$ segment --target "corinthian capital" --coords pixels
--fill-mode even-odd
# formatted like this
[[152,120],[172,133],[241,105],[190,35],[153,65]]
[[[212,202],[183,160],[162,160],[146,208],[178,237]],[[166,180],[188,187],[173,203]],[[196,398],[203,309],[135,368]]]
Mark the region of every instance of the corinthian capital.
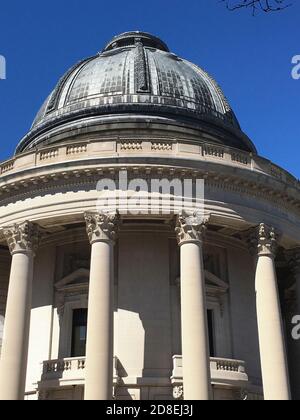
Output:
[[275,229],[263,223],[262,222],[259,226],[252,231],[249,238],[250,250],[255,254],[259,256],[268,255],[275,256],[277,249],[277,238],[278,234],[276,234]]
[[35,254],[37,250],[39,244],[40,236],[40,231],[38,225],[27,221],[9,227],[5,227],[3,230],[4,235],[8,244],[9,249],[12,255],[16,253],[31,253]]
[[184,389],[183,385],[176,385],[175,387],[174,385],[173,392],[173,396],[175,400],[183,400],[184,398]]
[[207,228],[208,218],[204,218],[203,215],[199,215],[196,213],[192,214],[194,215],[190,215],[180,214],[177,218],[175,232],[176,232],[178,244],[181,245],[187,242],[202,242],[204,234]]
[[85,213],[84,217],[85,217],[87,232],[90,243],[92,244],[96,242],[110,241],[114,241],[116,238],[117,225],[120,217],[116,214],[92,213]]

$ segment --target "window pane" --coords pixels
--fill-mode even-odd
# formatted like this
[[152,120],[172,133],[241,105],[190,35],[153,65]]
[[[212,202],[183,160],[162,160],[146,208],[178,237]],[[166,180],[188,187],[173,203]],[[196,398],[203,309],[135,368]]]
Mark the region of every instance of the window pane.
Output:
[[87,322],[87,309],[77,309],[73,311],[72,341],[71,357],[84,357],[86,353],[86,344]]
[[208,324],[209,342],[210,353],[210,357],[215,357],[214,338],[214,317],[213,310],[208,310],[207,312]]

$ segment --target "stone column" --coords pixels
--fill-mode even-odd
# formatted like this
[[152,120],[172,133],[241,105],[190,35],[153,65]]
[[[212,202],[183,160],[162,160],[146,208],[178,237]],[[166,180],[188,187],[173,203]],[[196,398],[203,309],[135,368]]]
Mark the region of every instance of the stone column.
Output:
[[12,261],[8,293],[4,328],[4,332],[0,368],[0,400],[24,400],[29,335],[31,304],[33,272],[33,265],[34,255],[37,248],[39,235],[37,226],[28,222],[26,222],[3,230],[5,236],[7,240],[12,257]]
[[212,393],[211,387],[210,362],[207,317],[206,295],[202,248],[202,239],[205,228],[205,223],[201,217],[193,216],[187,217],[182,215],[178,217],[176,230],[178,242],[181,249],[181,306],[182,328],[183,383],[184,400],[207,400],[211,399]]
[[91,245],[91,261],[89,291],[88,314],[86,360],[85,400],[112,400],[113,386],[113,279],[113,251],[117,218],[114,216],[102,214],[90,214],[85,214],[87,227],[87,231]]
[[282,320],[275,264],[276,242],[276,235],[273,228],[270,228],[262,223],[257,230],[255,240],[255,244],[257,247],[257,263],[255,283],[256,291],[257,316],[262,374],[265,400],[290,400],[290,390],[286,351]]

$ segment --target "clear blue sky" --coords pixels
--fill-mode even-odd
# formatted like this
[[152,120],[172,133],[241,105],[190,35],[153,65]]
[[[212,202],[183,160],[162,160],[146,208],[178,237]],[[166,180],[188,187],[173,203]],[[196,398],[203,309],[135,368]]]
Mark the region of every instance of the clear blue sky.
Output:
[[219,0],[153,0],[149,1],[125,0],[104,1],[98,0],[53,0],[46,2],[34,0],[19,1],[2,2],[0,10],[0,54],[7,58],[7,81],[0,80],[0,135],[1,139],[0,160],[6,159],[12,154],[17,143],[29,128],[35,114],[62,74],[76,62],[99,51],[115,34],[130,30],[148,31],[161,37],[175,53],[200,65],[214,76],[223,89],[237,115],[242,127],[255,143],[260,154],[272,160],[287,169],[300,178],[299,154],[300,128],[299,122],[300,82],[291,78],[292,57],[300,53],[300,1],[294,0],[294,7],[283,12],[272,14],[262,14],[252,18],[250,11],[229,12]]

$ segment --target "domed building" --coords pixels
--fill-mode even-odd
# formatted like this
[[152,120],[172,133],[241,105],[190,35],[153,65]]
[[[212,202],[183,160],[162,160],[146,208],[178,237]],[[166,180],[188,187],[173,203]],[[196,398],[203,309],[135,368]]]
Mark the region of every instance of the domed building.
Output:
[[157,37],[141,32],[128,32],[115,37],[100,53],[75,65],[63,76],[38,113],[29,132],[20,142],[13,157],[0,165],[0,340],[2,344],[0,368],[0,399],[55,400],[173,400],[300,399],[300,343],[292,338],[292,319],[300,307],[300,192],[298,180],[277,165],[259,156],[253,143],[243,132],[235,115],[217,83],[201,68],[169,51],[168,46]]

